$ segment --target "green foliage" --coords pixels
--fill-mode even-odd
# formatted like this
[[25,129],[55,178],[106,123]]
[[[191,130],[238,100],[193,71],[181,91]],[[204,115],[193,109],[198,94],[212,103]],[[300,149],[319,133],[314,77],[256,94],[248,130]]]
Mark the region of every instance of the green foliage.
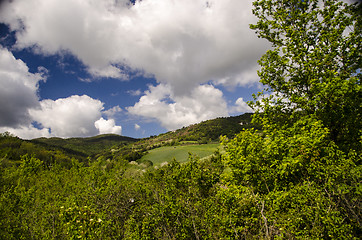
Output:
[[102,152],[112,147],[121,146],[129,144],[137,141],[138,140],[133,138],[111,134],[104,134],[96,136],[85,138],[70,138],[66,139],[53,137],[54,138],[40,138],[31,140],[32,144],[33,143],[44,145],[48,148],[52,147],[57,149],[61,149],[66,152],[70,154],[75,154],[81,156],[91,156]]
[[251,28],[256,30],[259,37],[267,39],[273,46],[259,61],[262,68],[258,73],[262,83],[266,85],[266,91],[274,94],[262,101],[257,101],[252,105],[263,113],[264,120],[276,124],[280,128],[301,116],[315,115],[330,131],[331,139],[339,146],[346,150],[351,148],[358,151],[362,151],[360,147],[362,120],[362,102],[361,75],[360,68],[362,63],[361,56],[361,4],[355,4],[351,5],[338,0],[310,0],[306,1],[294,0],[262,0],[253,2],[255,7],[253,12],[259,20],[256,25],[251,25]]
[[[358,239],[361,234],[361,157],[362,144],[361,131],[361,74],[359,70],[361,63],[360,51],[361,35],[361,16],[359,12],[361,5],[349,5],[336,0],[316,1],[293,1],[261,0],[254,2],[254,13],[259,19],[258,23],[250,26],[256,30],[259,36],[271,42],[273,49],[268,51],[260,61],[261,68],[259,74],[262,83],[266,86],[265,93],[259,93],[252,105],[256,110],[253,119],[262,126],[262,131],[247,130],[238,134],[234,139],[224,140],[225,152],[224,162],[231,169],[225,176],[227,197],[234,198],[241,195],[245,202],[234,210],[239,213],[238,218],[248,222],[246,226],[235,221],[235,232],[247,238],[284,239]],[[249,212],[240,210],[249,205]],[[271,93],[269,97],[262,94]]]
[[246,113],[239,116],[234,116],[223,118],[218,118],[201,122],[201,123],[191,125],[187,127],[155,136],[151,136],[150,138],[143,139],[132,145],[137,148],[147,148],[146,150],[157,148],[163,146],[170,146],[181,145],[186,142],[196,142],[199,144],[203,144],[213,142],[218,142],[220,137],[225,135],[231,138],[236,134],[244,129],[252,128],[256,128],[259,126],[251,123],[253,113]]
[[144,191],[144,199],[134,199],[134,202],[137,206],[132,217],[127,221],[126,226],[125,239],[210,239],[217,233],[218,229],[212,226],[213,218],[217,213],[218,209],[215,205],[214,198],[218,188],[217,185],[219,183],[223,168],[220,155],[206,161],[201,161],[190,154],[190,161],[184,164],[173,161],[164,167],[154,171],[147,172],[142,183],[147,187]]
[[68,239],[99,239],[102,233],[100,231],[102,224],[102,219],[97,216],[94,210],[87,206],[79,207],[75,205],[66,209],[63,205],[61,208],[60,215],[60,219],[63,223],[66,231],[66,235]]
[[253,130],[249,130],[241,133],[235,138],[226,143],[225,149],[226,151],[225,162],[231,168],[230,181],[235,186],[245,186],[258,197],[260,216],[265,221],[264,237],[283,237],[292,238],[300,236],[310,238],[339,238],[352,239],[360,231],[361,203],[360,181],[361,177],[360,156],[353,154],[347,157],[329,138],[328,129],[322,126],[321,121],[309,119],[301,119],[288,129],[261,134]]

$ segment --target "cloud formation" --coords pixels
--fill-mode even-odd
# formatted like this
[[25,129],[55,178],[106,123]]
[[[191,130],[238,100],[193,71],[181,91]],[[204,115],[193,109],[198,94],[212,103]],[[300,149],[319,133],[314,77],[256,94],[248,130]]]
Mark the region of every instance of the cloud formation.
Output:
[[160,122],[162,126],[169,130],[175,130],[175,129],[205,120],[223,116],[228,116],[227,105],[223,97],[223,93],[219,90],[210,85],[201,85],[193,90],[189,96],[177,96],[172,93],[171,86],[160,84],[156,86],[149,86],[149,90],[145,92],[145,93],[135,105],[127,108],[129,113],[143,117],[156,119]]
[[49,99],[40,102],[41,108],[30,111],[33,120],[39,123],[42,127],[50,129],[52,135],[61,137],[76,136],[89,136],[96,135],[98,132],[94,125],[95,121],[101,118],[101,112],[103,108],[103,104],[101,101],[93,99],[86,95],[80,96],[75,95],[67,98],[61,98],[54,101]]
[[248,85],[258,81],[256,73],[257,60],[266,49],[266,42],[257,38],[248,25],[256,20],[251,12],[252,6],[252,0],[180,0],[176,1],[162,0],[148,0],[136,1],[134,5],[130,4],[128,0],[115,1],[111,0],[96,1],[92,0],[30,0],[14,0],[9,4],[5,4],[0,14],[0,21],[7,23],[16,34],[18,48],[32,47],[36,52],[44,54],[54,54],[64,51],[70,52],[78,58],[88,67],[88,71],[95,76],[112,77],[127,79],[127,73],[128,69],[139,70],[147,74],[152,74],[160,83],[168,84],[176,95],[185,95],[194,88],[211,80],[225,85]]
[[[111,117],[122,110],[117,106],[105,111],[102,102],[85,95],[81,96],[72,96],[55,100],[47,99],[40,101],[37,94],[39,81],[46,81],[47,70],[40,67],[37,73],[30,73],[26,64],[21,60],[15,58],[11,52],[1,47],[0,49],[0,132],[8,131],[20,137],[28,139],[30,138],[55,136],[62,137],[89,136],[95,135],[101,133],[115,133],[120,134],[122,128],[115,125],[115,121]],[[108,121],[101,118],[102,114],[108,116]],[[34,127],[33,123],[37,123],[40,127]],[[94,126],[97,121],[98,125]]]
[[46,71],[42,69],[36,73],[30,73],[26,64],[21,60],[14,57],[12,53],[0,46],[0,117],[0,127],[8,126],[9,127],[18,127],[25,124],[29,124],[31,122],[31,118],[29,114],[29,110],[40,106],[38,101],[37,90],[39,81],[45,81],[46,79],[45,75]]
[[99,134],[105,134],[110,133],[117,134],[121,135],[122,133],[122,127],[120,126],[116,126],[115,121],[116,120],[112,119],[107,120],[103,118],[101,118],[94,123],[95,127],[99,130]]
[[[221,85],[231,88],[235,86],[249,86],[258,82],[256,71],[258,67],[257,61],[269,45],[265,41],[257,38],[253,31],[249,29],[249,24],[257,21],[251,12],[253,0],[174,0],[138,0],[132,5],[129,0],[61,0],[14,0],[3,4],[0,10],[0,22],[7,24],[16,36],[15,49],[30,49],[37,54],[48,55],[70,53],[82,62],[93,77],[109,77],[130,80],[128,73],[143,74],[148,77],[155,76],[158,86],[150,86],[137,103],[127,109],[131,114],[147,118],[158,119],[166,129],[173,129],[219,116],[229,116],[228,107],[221,91],[213,86]],[[2,120],[6,126],[12,121],[14,127],[30,126],[30,122],[35,120],[52,134],[63,136],[74,134],[82,136],[94,134],[105,129],[121,131],[112,121],[114,115],[120,109],[111,109],[105,112],[100,106],[101,102],[86,96],[74,96],[63,99],[38,101],[36,94],[36,83],[43,79],[40,72],[29,76],[35,83],[35,91],[28,91],[22,85],[24,94],[21,103],[13,102],[17,106],[22,106],[24,111],[17,112],[22,116],[13,114]],[[79,109],[75,98],[91,107],[79,117],[76,113],[61,114],[63,107],[71,111]],[[231,109],[234,111],[246,109],[241,100]],[[128,91],[132,95],[139,95],[141,91]],[[75,131],[63,130],[66,125]],[[102,119],[102,114],[108,115],[108,120]],[[0,111],[9,112],[9,109],[0,109]],[[50,118],[59,115],[59,120]],[[93,78],[87,78],[83,81],[91,81]],[[81,121],[85,125],[79,128]],[[28,115],[31,109],[32,116]]]
[[243,113],[247,112],[248,113],[253,112],[255,111],[251,108],[249,106],[244,100],[241,96],[240,98],[237,99],[234,106],[231,107],[230,110],[231,113],[238,113],[245,112]]

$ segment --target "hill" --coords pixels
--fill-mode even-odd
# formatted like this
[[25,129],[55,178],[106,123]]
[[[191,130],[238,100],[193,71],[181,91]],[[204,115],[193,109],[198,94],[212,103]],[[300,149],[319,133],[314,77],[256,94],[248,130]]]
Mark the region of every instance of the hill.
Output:
[[137,139],[129,137],[112,134],[107,134],[83,138],[60,138],[56,137],[48,138],[39,138],[31,140],[24,140],[6,133],[2,134],[0,141],[0,156],[6,163],[10,164],[15,163],[20,160],[23,155],[28,154],[41,160],[49,166],[55,162],[67,165],[71,164],[72,159],[76,159],[81,162],[87,163],[91,160],[100,158],[105,159],[123,159],[127,161],[136,161],[140,159],[153,149],[165,146],[188,145],[195,145],[209,143],[218,142],[221,134],[231,138],[244,128],[250,128],[255,127],[251,122],[252,114],[248,113],[238,116],[220,118],[209,120],[173,131],[166,132],[157,136],[141,139]]
[[52,138],[39,138],[31,140],[32,143],[43,145],[43,146],[52,148],[53,147],[60,148],[67,152],[75,152],[83,154],[90,156],[101,152],[112,147],[120,147],[124,145],[138,141],[138,139],[118,135],[114,134],[103,134],[98,136],[82,138],[70,138],[66,139],[54,137]]
[[251,123],[253,113],[246,113],[238,116],[224,117],[218,118],[204,121],[200,123],[191,125],[174,131],[170,131],[166,133],[161,134],[157,136],[152,136],[148,138],[141,139],[141,140],[135,143],[135,146],[140,146],[150,148],[166,145],[173,145],[177,144],[181,142],[188,142],[193,141],[199,143],[199,144],[219,141],[220,136],[226,136],[230,138],[234,137],[238,133],[244,129],[254,128],[258,128],[257,126]]
[[[238,133],[244,129],[257,127],[251,123],[252,117],[252,113],[246,113],[239,116],[226,117],[209,120],[173,131],[166,132],[157,136],[152,136],[148,138],[141,139],[138,141],[128,145],[124,145],[118,148],[111,148],[112,153],[103,154],[103,157],[110,158],[111,156],[114,158],[120,158],[132,161],[142,160],[146,154],[153,149],[167,146],[186,145],[195,145],[219,142],[220,136],[227,136],[228,138],[232,138]],[[162,161],[157,158],[154,162]],[[188,153],[186,150],[186,157]]]

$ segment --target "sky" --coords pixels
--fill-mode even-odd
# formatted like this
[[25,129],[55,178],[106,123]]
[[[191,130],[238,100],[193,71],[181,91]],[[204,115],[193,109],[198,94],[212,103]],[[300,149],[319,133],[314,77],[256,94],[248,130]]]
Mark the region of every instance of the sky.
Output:
[[0,132],[7,131],[24,139],[43,137],[84,137],[110,133],[139,138],[155,135],[213,118],[239,115],[251,111],[246,102],[252,100],[252,94],[261,90],[257,71],[259,67],[257,62],[269,47],[266,41],[258,38],[248,25],[257,21],[252,14],[252,0],[246,0],[101,0],[6,0],[0,2]]

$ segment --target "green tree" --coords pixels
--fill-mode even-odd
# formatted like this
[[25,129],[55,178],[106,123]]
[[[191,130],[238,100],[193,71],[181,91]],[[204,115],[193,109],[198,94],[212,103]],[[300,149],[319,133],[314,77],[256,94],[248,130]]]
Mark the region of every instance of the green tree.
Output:
[[[330,131],[330,138],[346,150],[350,148],[361,151],[362,103],[361,74],[360,69],[362,65],[361,54],[362,33],[361,4],[348,4],[338,0],[260,0],[254,2],[253,14],[258,18],[258,22],[250,27],[256,31],[258,37],[268,40],[272,46],[260,60],[261,69],[258,73],[261,81],[266,87],[265,92],[270,95],[261,101],[254,102],[253,107],[264,113],[263,118],[264,123],[284,125],[303,115],[315,115]],[[259,98],[264,93],[259,93]]]
[[361,61],[361,5],[344,3],[337,0],[259,0],[254,2],[254,13],[259,21],[250,27],[256,30],[259,37],[267,39],[272,47],[260,60],[261,69],[258,73],[266,89],[250,103],[256,111],[254,118],[262,127],[262,131],[247,130],[237,135],[234,139],[226,141],[224,161],[230,168],[226,181],[227,190],[232,189],[251,201],[246,203],[251,211],[241,211],[245,205],[241,205],[233,211],[239,212],[238,218],[250,223],[245,225],[237,221],[233,227],[247,238],[284,239],[318,239],[358,239],[361,233],[361,177],[362,173],[361,162],[362,143],[361,132],[362,116]]

